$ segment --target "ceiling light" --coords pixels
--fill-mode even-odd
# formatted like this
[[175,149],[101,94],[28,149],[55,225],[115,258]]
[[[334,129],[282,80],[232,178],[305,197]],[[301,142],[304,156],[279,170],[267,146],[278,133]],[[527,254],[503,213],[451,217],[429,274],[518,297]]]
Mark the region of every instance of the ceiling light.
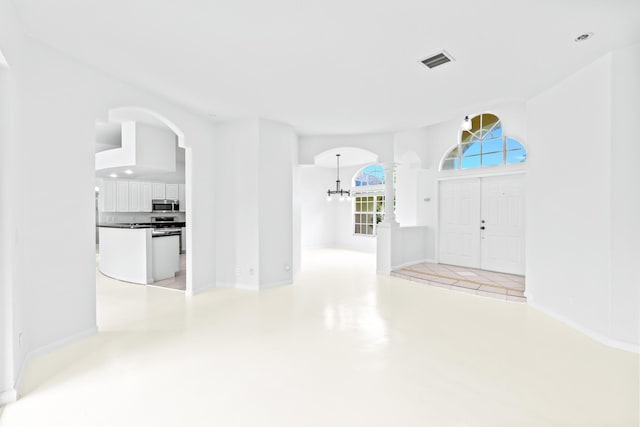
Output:
[[340,154],[336,154],[337,167],[337,171],[336,190],[330,190],[330,188],[327,192],[327,201],[331,201],[332,200],[331,196],[334,194],[339,194],[340,198],[339,199],[340,201],[344,201],[344,196],[350,197],[350,190],[342,190],[340,184],[341,182],[339,176],[339,160]]
[[95,192],[99,192],[100,190],[101,189],[97,186],[95,186]]
[[584,33],[578,36],[574,39],[574,42],[580,42],[585,41],[593,37],[593,32],[586,32],[588,33]]
[[462,129],[466,131],[470,131],[472,127],[472,123],[468,116],[465,116],[465,118],[462,124]]
[[125,170],[125,174],[131,175],[132,173],[133,175],[133,171],[129,169],[130,170]]
[[119,176],[115,173],[111,173],[109,176],[112,178],[116,178]]

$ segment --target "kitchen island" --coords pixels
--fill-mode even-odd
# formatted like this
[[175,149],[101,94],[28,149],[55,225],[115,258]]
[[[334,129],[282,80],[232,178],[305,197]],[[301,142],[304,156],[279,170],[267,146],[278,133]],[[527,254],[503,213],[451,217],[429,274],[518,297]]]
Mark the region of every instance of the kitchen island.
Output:
[[99,225],[100,258],[99,269],[101,273],[118,280],[141,284],[150,284],[156,281],[172,277],[179,271],[180,235],[153,235],[153,224],[128,224],[114,223]]

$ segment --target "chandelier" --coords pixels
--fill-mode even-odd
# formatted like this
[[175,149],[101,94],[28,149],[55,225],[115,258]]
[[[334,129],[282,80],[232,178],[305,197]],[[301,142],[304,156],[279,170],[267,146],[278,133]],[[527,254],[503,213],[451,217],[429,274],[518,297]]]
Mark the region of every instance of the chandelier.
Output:
[[339,162],[340,154],[336,154],[337,167],[337,171],[336,190],[330,190],[332,189],[327,190],[327,201],[332,201],[332,194],[339,194],[339,200],[342,201],[344,200],[345,196],[349,199],[351,198],[350,190],[341,190],[341,182],[339,176]]

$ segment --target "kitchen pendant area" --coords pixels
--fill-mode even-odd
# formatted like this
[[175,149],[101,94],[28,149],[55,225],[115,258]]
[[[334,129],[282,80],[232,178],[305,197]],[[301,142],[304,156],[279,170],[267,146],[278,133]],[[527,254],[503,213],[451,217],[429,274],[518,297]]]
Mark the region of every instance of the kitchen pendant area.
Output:
[[98,269],[101,274],[127,283],[158,286],[181,291],[186,291],[186,251],[187,247],[186,218],[185,149],[179,146],[177,135],[169,128],[160,124],[135,121],[124,121],[112,123],[96,123],[96,249]]

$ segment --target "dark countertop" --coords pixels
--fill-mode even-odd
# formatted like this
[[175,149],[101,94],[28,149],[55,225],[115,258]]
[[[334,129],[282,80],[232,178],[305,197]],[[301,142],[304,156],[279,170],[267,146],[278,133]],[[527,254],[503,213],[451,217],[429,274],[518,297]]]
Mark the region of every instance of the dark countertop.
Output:
[[97,227],[114,228],[137,229],[153,228],[172,227],[177,227],[179,228],[183,227],[187,227],[185,222],[179,222],[175,222],[165,223],[112,223],[98,224]]

